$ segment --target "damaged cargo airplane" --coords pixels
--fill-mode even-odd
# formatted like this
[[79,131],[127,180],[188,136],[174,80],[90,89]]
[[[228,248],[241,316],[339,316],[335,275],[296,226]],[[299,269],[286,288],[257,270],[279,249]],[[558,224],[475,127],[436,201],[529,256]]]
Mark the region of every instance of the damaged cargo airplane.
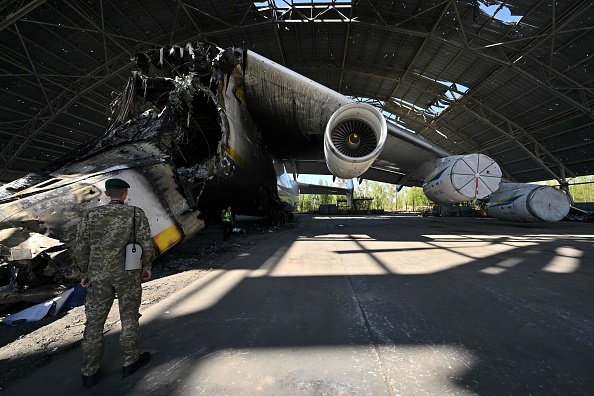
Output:
[[[237,48],[223,49],[208,43],[192,43],[187,45],[148,50],[136,56],[137,67],[124,90],[112,104],[110,122],[105,135],[50,164],[45,172],[32,174],[0,187],[0,258],[6,268],[10,267],[12,282],[31,283],[43,279],[78,280],[79,274],[69,258],[69,249],[75,240],[76,225],[86,209],[106,203],[104,180],[114,177],[125,179],[132,187],[129,202],[144,209],[150,222],[154,244],[159,254],[193,236],[204,227],[204,220],[216,218],[224,206],[231,205],[236,213],[280,218],[294,210],[299,192],[296,174],[333,174],[342,179],[361,178],[409,186],[424,186],[426,194],[435,202],[461,202],[477,199],[488,199],[501,185],[501,170],[492,159],[482,154],[454,156],[417,135],[386,121],[376,107],[350,99],[250,51]],[[547,216],[535,216],[526,199],[508,198],[527,210],[517,211],[509,205],[499,205],[508,212],[513,210],[519,220],[560,220],[570,208],[565,195],[547,194]],[[26,280],[15,273],[25,268]],[[500,193],[498,203],[507,202]]]

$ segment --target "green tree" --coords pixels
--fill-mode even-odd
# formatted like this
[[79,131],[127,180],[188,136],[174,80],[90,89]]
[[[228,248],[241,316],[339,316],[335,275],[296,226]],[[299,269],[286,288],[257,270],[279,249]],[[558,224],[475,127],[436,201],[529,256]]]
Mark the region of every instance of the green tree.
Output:
[[570,185],[569,189],[572,196],[575,202],[594,202],[594,174],[589,176],[583,176],[575,178],[569,181]]
[[[568,179],[570,193],[574,200],[574,202],[594,202],[594,175],[590,175],[588,176],[582,176],[571,179]],[[559,185],[558,180],[549,180],[545,181],[537,182],[535,184],[547,185],[549,186],[558,187]]]
[[[297,211],[303,213],[310,212],[314,212],[318,210],[320,205],[336,204],[339,196],[326,194],[299,194],[299,202],[298,206]],[[340,179],[336,179],[332,184],[333,186],[342,187],[346,187],[346,181]],[[323,186],[330,186],[329,182],[319,179],[317,184]]]
[[406,198],[404,201],[405,206],[405,210],[410,211],[416,211],[423,207],[430,206],[430,202],[424,193],[422,187],[409,187],[407,190]]
[[[403,187],[399,192],[396,185],[367,180],[363,180],[354,191],[354,198],[373,198],[371,205],[371,209],[383,209],[387,211],[417,211],[424,207],[428,207],[432,205],[428,198],[425,196],[421,187]],[[569,180],[570,186],[570,191],[575,202],[594,202],[594,175],[582,176]],[[332,204],[337,202],[337,199],[344,199],[342,197],[325,195],[300,195],[299,211],[313,211],[318,209],[320,204]],[[341,179],[337,179],[333,184],[340,187],[346,187],[346,181]],[[558,186],[557,180],[553,180],[538,183],[553,186]],[[318,185],[329,185],[320,179]]]

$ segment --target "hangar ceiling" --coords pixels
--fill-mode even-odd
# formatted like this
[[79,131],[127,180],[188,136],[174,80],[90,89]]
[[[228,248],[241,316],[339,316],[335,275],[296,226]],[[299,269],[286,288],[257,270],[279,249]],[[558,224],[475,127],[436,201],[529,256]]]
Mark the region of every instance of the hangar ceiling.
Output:
[[72,1],[50,0],[0,0],[0,83],[0,182],[7,182],[42,169],[48,162],[105,133],[112,92],[121,92],[132,70],[134,55],[143,48],[207,40],[221,47],[233,46],[250,49],[343,94],[375,105],[392,121],[457,154],[480,152],[495,158],[512,180],[526,182],[551,179],[562,181],[575,176],[594,174],[594,3],[590,0],[356,0],[352,1],[140,0]]

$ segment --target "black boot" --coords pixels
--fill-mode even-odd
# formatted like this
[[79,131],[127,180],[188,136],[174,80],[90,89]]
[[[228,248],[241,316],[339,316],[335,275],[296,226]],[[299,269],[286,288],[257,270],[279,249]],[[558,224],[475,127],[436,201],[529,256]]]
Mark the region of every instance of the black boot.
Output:
[[124,366],[123,365],[121,378],[127,377],[134,373],[137,369],[143,366],[149,362],[151,358],[151,354],[149,352],[145,352],[140,355],[140,356],[138,360],[132,364],[128,366]]
[[95,373],[91,375],[83,375],[81,376],[83,384],[83,387],[86,389],[90,388],[96,385],[98,377],[98,373]]

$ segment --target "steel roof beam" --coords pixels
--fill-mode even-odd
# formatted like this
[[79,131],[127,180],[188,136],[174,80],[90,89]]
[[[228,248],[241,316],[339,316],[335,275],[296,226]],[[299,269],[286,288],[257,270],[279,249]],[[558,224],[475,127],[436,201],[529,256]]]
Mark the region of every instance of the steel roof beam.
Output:
[[[479,101],[472,98],[467,98],[472,104],[472,106],[463,105],[466,109],[484,122],[492,128],[498,131],[509,139],[515,141],[520,148],[525,152],[555,179],[561,183],[564,182],[566,177],[574,177],[576,176],[547,149],[539,142],[522,128],[507,118],[482,105]],[[559,169],[559,174],[553,171],[553,166]],[[491,121],[492,117],[497,120]]]
[[[484,47],[471,47],[428,33],[403,29],[393,29],[392,27],[358,22],[360,26],[372,29],[386,30],[402,34],[408,34],[419,37],[425,37],[453,47],[461,51],[467,51],[478,57],[491,61],[496,64],[501,66],[505,66],[521,74],[549,92],[567,102],[573,106],[578,108],[585,113],[594,117],[592,110],[588,104],[587,99],[584,104],[577,102],[563,93],[552,87],[546,81],[542,81],[515,64],[520,57],[519,55],[512,60],[508,57],[498,58],[484,53]],[[586,89],[573,81],[568,77],[555,70],[551,70],[555,75],[566,82],[568,87],[586,90]],[[467,32],[464,34],[473,38],[485,39],[483,37]],[[541,62],[530,57],[528,59],[536,64],[541,64]],[[563,31],[556,33],[565,33]],[[594,28],[586,28],[590,30]]]
[[195,20],[196,19],[191,16],[189,11],[183,2],[179,1],[177,6],[181,6],[184,12],[187,16],[198,32],[199,33],[198,37],[203,38],[202,29],[196,24]]
[[[63,92],[70,89],[57,83],[47,76],[42,74],[37,75],[32,73],[24,74],[15,74],[9,73],[0,68],[0,72],[5,73],[6,76],[14,77],[29,84],[30,84],[30,80],[25,77],[34,77],[38,76],[43,79],[62,89],[62,91],[56,91],[50,90],[47,86],[45,87],[47,92],[51,92],[55,96],[59,96],[63,94]],[[11,95],[36,104],[43,106],[42,103],[30,97],[20,94],[16,92],[12,92]],[[103,116],[104,111],[99,111],[96,107],[92,107],[84,103],[79,103],[77,104]],[[105,108],[106,104],[95,101],[94,98],[87,98],[88,101],[95,104],[101,108]],[[99,79],[99,77],[82,76],[76,76],[77,79],[87,79],[91,80],[95,79]],[[31,117],[30,113],[27,117]],[[87,122],[92,123],[92,122],[87,120]],[[0,77],[4,77],[1,74]]]
[[[487,118],[483,116],[485,107],[477,101],[483,111],[480,113],[470,110],[474,115],[508,137],[513,139],[525,152],[561,183],[565,178],[565,174],[571,174],[568,169],[549,152],[528,133],[524,130],[509,120],[505,120],[504,124],[508,126],[507,130],[491,123]],[[443,9],[433,28],[429,33],[428,39],[432,39],[443,42],[446,45],[452,45],[464,51],[470,51],[475,55],[482,57],[487,56],[490,60],[501,61],[481,53],[470,47],[472,41],[480,36],[466,33],[455,3],[450,3],[454,5],[454,10],[458,18],[460,30],[463,39],[464,45],[455,42],[447,39],[435,36],[435,31],[448,7]],[[522,69],[513,65],[508,62],[505,66],[510,66],[524,76],[536,81],[538,85],[559,96],[565,101],[569,101],[576,107],[587,113],[590,107],[582,107],[581,105],[565,95],[562,95],[548,85],[533,77]],[[425,39],[415,54],[409,65],[412,65],[417,55],[422,49],[427,39]],[[560,174],[553,172],[550,166],[555,166],[559,169]],[[474,100],[471,95],[463,95],[464,99]],[[489,114],[496,114],[493,110],[489,110]],[[531,145],[532,151],[526,146]],[[390,97],[395,92],[395,86]],[[546,164],[545,159],[551,161]],[[467,37],[472,37],[469,42]]]
[[[286,62],[285,55],[286,54],[281,36],[280,32],[279,31],[279,25],[275,23],[274,25],[273,23],[273,28],[281,57],[282,61],[282,64],[286,66]],[[274,8],[270,7],[271,14],[270,17],[271,20],[276,21],[278,20],[276,12]],[[272,0],[268,0],[269,6],[273,5],[272,4]]]
[[14,12],[8,15],[4,20],[0,21],[0,31],[10,26],[32,11],[46,2],[46,0],[32,0],[27,3],[21,8]]
[[[88,81],[84,78],[73,83],[65,93],[68,93],[56,98],[36,115],[25,125],[21,128],[21,132],[5,145],[0,152],[0,180],[22,152],[39,133],[48,128],[57,117],[65,112],[68,108],[79,100],[82,96],[98,87],[104,81],[100,79],[91,84],[87,85]],[[126,62],[118,69],[113,71],[113,73],[119,73],[123,72],[131,67],[130,62]],[[89,74],[97,74],[105,65],[101,65]],[[117,58],[113,58],[110,64],[114,64],[121,60]],[[48,112],[52,115],[44,118]],[[63,100],[67,100],[65,104],[61,104]],[[52,113],[52,107],[56,109]],[[106,79],[112,76],[105,76]]]
[[[582,104],[569,97],[563,92],[561,92],[550,84],[538,78],[528,71],[533,71],[534,67],[525,70],[514,64],[522,57],[527,56],[521,53],[513,60],[509,59],[505,60],[496,58],[492,56],[485,54],[481,51],[482,47],[469,48],[455,42],[439,37],[432,36],[432,39],[442,42],[446,45],[452,46],[462,51],[467,51],[479,57],[492,61],[501,66],[507,67],[533,82],[545,90],[576,108],[580,109],[584,113],[594,117],[594,113],[587,100]],[[526,57],[529,61],[544,68],[552,73],[557,77],[564,80],[571,89],[579,89],[582,91],[591,91],[573,81],[568,77],[555,70],[552,70],[541,62],[530,57]]]
[[[94,15],[97,19],[101,19],[100,15],[99,15],[90,7],[86,6],[85,2],[81,2],[74,5],[69,2],[65,2],[69,7],[79,15],[92,26],[96,29],[94,32],[99,34],[110,39],[110,41],[122,50],[122,52],[126,53],[130,50],[129,46],[123,44],[121,41],[126,41],[124,40],[118,40],[114,39],[111,35],[107,35],[105,31],[101,29],[93,19],[89,17],[89,13],[90,14]],[[91,35],[94,41],[100,46],[102,45],[102,41],[95,38]],[[82,7],[86,8],[87,13],[83,13],[77,8]],[[108,28],[112,31],[116,31],[118,30],[108,25]],[[135,26],[135,25],[131,23],[131,26]],[[75,24],[69,20],[70,23]],[[116,55],[121,55],[119,54],[113,54]]]

